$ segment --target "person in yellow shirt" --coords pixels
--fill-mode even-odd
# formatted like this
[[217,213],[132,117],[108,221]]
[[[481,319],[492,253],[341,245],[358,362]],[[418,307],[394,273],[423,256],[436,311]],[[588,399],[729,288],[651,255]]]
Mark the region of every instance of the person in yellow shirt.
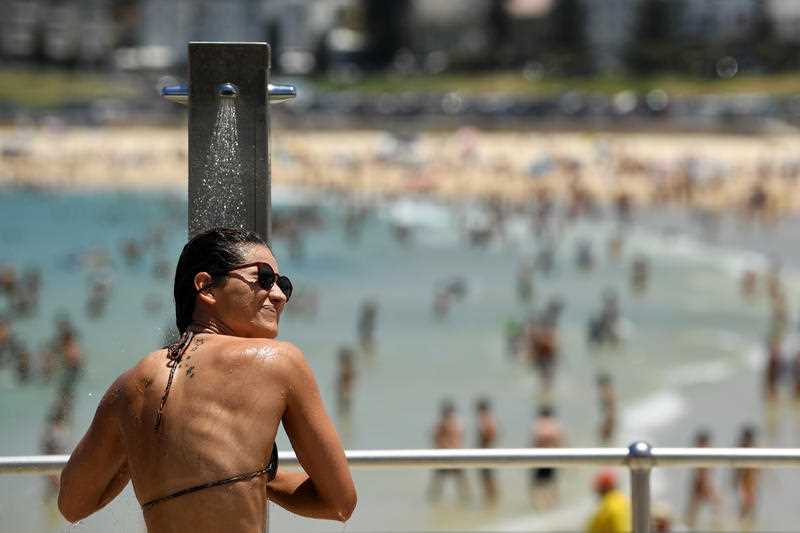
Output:
[[630,506],[627,496],[618,489],[616,474],[611,469],[604,469],[597,474],[594,481],[594,490],[598,495],[600,499],[599,505],[587,525],[587,533],[622,533],[631,531],[631,523]]

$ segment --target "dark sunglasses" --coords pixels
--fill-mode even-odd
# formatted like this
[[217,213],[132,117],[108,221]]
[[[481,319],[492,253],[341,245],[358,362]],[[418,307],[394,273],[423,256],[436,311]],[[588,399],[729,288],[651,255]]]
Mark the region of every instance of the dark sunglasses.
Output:
[[288,301],[290,298],[293,290],[293,286],[290,280],[287,276],[276,274],[273,269],[268,263],[260,262],[254,262],[237,266],[229,270],[226,274],[236,270],[253,266],[258,266],[258,277],[257,282],[263,289],[269,291],[276,282]]

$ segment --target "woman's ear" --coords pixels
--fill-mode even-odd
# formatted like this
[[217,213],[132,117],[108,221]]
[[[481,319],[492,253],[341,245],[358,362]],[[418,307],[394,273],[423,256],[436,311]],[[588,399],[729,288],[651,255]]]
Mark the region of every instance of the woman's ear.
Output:
[[194,278],[194,286],[200,299],[208,304],[212,304],[215,303],[215,298],[211,289],[213,288],[213,279],[208,272],[198,272]]

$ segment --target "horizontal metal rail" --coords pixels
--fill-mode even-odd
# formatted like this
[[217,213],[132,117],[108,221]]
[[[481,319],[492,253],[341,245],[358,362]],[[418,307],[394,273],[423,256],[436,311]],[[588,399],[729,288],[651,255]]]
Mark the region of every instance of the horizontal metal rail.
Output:
[[[355,469],[403,469],[412,468],[435,469],[471,468],[593,467],[610,466],[629,468],[631,476],[632,523],[634,533],[648,533],[650,524],[650,488],[649,479],[651,468],[660,467],[800,468],[800,448],[652,448],[649,444],[639,441],[626,448],[578,448],[469,449],[354,450],[345,452],[350,466]],[[0,474],[51,474],[60,472],[68,460],[68,455],[0,457]],[[281,466],[299,466],[294,452],[279,452]]]
[[[356,469],[402,469],[411,468],[434,469],[463,468],[523,468],[546,467],[589,467],[612,466],[638,468],[632,462],[640,461],[642,468],[665,467],[695,467],[784,468],[800,467],[800,448],[651,448],[650,460],[631,460],[628,448],[577,448],[559,449],[523,448],[519,449],[462,449],[354,450],[346,452],[350,467]],[[47,474],[60,472],[68,459],[69,455],[48,455],[44,456],[22,456],[0,457],[0,474]],[[279,453],[281,466],[299,466],[294,452],[285,451]]]

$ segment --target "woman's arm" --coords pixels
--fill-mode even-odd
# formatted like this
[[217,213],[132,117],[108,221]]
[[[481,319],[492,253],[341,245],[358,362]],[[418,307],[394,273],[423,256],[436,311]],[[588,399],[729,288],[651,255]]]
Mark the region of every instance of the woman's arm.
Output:
[[284,352],[287,363],[287,390],[286,409],[282,419],[285,429],[305,474],[279,471],[275,479],[268,484],[268,494],[272,500],[288,510],[307,516],[345,521],[351,516],[356,504],[356,493],[341,443],[332,422],[326,414],[315,378],[302,353],[297,347],[286,342]]
[[279,468],[275,478],[267,484],[267,498],[290,512],[310,518],[340,520],[346,520],[331,506],[322,499],[310,477],[304,472],[299,471],[295,472]]
[[77,446],[62,472],[58,503],[62,515],[71,523],[82,519],[103,507],[121,492],[130,479],[128,470],[127,459],[117,418],[118,406],[122,400],[121,383],[124,377],[120,377],[108,390],[102,399],[89,429]]

